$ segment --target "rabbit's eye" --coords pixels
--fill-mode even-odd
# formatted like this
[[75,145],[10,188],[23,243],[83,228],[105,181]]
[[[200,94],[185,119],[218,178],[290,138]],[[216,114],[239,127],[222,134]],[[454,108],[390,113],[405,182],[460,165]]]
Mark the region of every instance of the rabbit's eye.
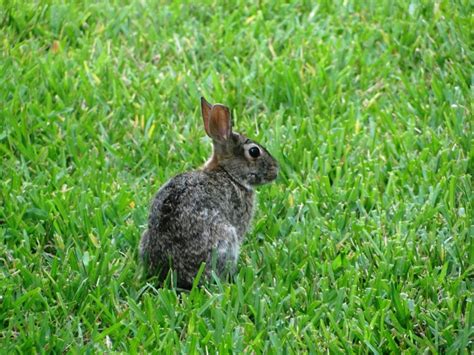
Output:
[[260,149],[257,147],[251,147],[248,152],[251,157],[255,158],[259,157],[261,153],[260,154]]

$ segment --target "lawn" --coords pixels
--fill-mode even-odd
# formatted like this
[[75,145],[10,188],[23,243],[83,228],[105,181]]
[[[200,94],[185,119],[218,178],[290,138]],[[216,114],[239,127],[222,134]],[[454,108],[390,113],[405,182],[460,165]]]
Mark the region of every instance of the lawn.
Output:
[[[0,350],[26,352],[218,352],[443,353],[468,353],[473,350],[474,325],[473,122],[473,76],[472,7],[469,1],[357,1],[231,2],[152,1],[70,2],[1,0],[0,13]],[[218,280],[187,293],[144,279],[138,259],[138,242],[147,222],[149,203],[161,184],[176,174],[203,165],[212,147],[202,127],[199,104],[200,96],[232,107],[235,128],[260,142],[280,161],[281,174],[275,183],[258,188],[258,207],[239,259],[239,271],[233,283]]]

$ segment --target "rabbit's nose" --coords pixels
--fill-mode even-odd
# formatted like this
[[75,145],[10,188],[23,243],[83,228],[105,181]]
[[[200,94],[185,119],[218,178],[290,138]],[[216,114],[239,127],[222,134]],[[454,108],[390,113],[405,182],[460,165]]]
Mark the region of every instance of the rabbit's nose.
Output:
[[272,168],[269,172],[268,176],[268,180],[270,180],[271,181],[276,179],[278,175],[279,169],[279,168],[280,167],[276,166]]

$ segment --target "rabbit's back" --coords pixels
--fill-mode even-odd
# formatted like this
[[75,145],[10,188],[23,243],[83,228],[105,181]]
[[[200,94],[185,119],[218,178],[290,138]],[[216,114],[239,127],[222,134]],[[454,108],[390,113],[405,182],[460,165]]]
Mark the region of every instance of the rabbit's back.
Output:
[[217,169],[213,171],[195,171],[181,174],[168,181],[157,193],[152,204],[149,218],[148,229],[142,238],[140,254],[152,273],[161,272],[161,277],[166,276],[170,265],[178,272],[178,283],[185,287],[189,287],[202,262],[206,262],[206,275],[211,272],[210,266],[214,260],[217,273],[223,272],[227,263],[235,268],[241,242],[251,220],[253,205],[253,192],[238,184],[222,169]]

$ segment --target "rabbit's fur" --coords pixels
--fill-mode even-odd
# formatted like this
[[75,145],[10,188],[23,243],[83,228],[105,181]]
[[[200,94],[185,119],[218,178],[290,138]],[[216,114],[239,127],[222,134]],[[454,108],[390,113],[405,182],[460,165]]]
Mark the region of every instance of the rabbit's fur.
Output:
[[176,271],[178,287],[189,289],[202,263],[205,262],[204,278],[208,278],[213,269],[220,276],[235,272],[240,248],[252,217],[254,202],[253,186],[271,182],[276,178],[278,173],[278,163],[264,148],[243,135],[232,132],[232,123],[229,108],[219,104],[212,105],[201,97],[201,108],[205,131],[213,142],[213,154],[202,169],[177,175],[160,188],[152,203],[149,217],[148,228],[143,235],[140,244],[140,256],[149,275],[158,275],[160,280],[165,278],[170,268]]

